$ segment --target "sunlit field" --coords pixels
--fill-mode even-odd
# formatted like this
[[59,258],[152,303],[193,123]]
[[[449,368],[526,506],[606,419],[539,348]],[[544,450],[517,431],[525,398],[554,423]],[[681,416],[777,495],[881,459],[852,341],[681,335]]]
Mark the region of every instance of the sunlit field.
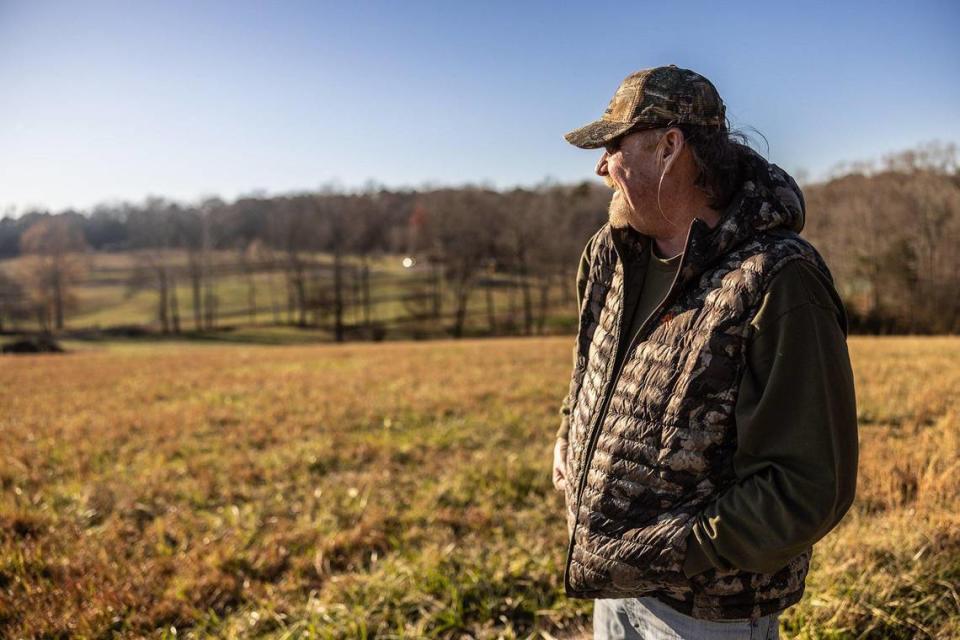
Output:
[[[559,402],[568,385],[572,337],[557,338],[271,347],[237,345],[68,343],[65,356],[0,356],[0,638],[208,637],[319,638],[391,637],[578,638],[589,629],[591,602],[567,600],[562,592],[565,528],[561,497],[551,488],[549,470]],[[817,545],[804,599],[781,617],[784,638],[957,638],[960,626],[960,338],[850,338],[859,405],[861,466],[856,503],[838,528]]]

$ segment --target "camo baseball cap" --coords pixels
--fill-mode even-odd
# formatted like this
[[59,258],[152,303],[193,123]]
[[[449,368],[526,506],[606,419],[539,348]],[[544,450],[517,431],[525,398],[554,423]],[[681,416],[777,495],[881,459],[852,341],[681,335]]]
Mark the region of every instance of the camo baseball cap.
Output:
[[565,139],[575,146],[586,149],[598,148],[633,129],[680,124],[704,125],[726,128],[725,107],[714,85],[698,73],[672,65],[641,70],[629,75],[620,85],[600,119],[566,134]]

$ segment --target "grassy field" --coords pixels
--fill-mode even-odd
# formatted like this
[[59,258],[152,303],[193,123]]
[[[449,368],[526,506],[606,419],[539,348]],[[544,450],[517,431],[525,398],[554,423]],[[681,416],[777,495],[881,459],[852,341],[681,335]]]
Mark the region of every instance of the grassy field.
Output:
[[[591,602],[566,600],[561,586],[565,544],[562,500],[549,483],[552,439],[569,374],[571,338],[310,346],[67,344],[75,351],[63,356],[0,356],[0,638],[198,637],[329,638],[379,637],[574,637],[589,626]],[[853,338],[849,341],[856,375],[861,432],[861,466],[857,500],[843,523],[817,545],[804,599],[781,616],[783,638],[959,638],[960,619],[960,338]]]

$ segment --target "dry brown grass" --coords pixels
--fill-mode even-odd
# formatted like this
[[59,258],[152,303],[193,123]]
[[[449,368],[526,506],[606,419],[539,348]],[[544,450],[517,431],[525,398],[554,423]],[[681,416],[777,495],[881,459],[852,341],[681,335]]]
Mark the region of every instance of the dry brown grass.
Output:
[[[559,496],[550,488],[548,471],[558,403],[569,375],[570,338],[303,347],[127,347],[57,356],[0,358],[0,637],[94,637],[170,635],[264,637],[414,637],[567,635],[589,623],[589,603],[566,600],[561,585],[565,530]],[[852,338],[851,342],[861,419],[861,469],[857,501],[839,528],[817,545],[807,594],[783,616],[784,637],[960,637],[959,403],[960,339]]]
[[960,364],[960,340],[953,338],[852,338],[849,345],[856,378],[860,424],[860,469],[856,502],[842,524],[815,547],[814,565],[803,601],[786,612],[787,628],[803,637],[960,638]]

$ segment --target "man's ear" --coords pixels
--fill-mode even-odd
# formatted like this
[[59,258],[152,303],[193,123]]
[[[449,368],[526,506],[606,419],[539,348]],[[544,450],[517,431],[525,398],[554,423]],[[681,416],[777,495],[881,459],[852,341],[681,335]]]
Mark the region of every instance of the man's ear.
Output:
[[673,126],[662,136],[660,144],[661,149],[659,154],[661,167],[661,176],[665,175],[676,163],[682,151],[684,144],[684,140],[682,132]]

